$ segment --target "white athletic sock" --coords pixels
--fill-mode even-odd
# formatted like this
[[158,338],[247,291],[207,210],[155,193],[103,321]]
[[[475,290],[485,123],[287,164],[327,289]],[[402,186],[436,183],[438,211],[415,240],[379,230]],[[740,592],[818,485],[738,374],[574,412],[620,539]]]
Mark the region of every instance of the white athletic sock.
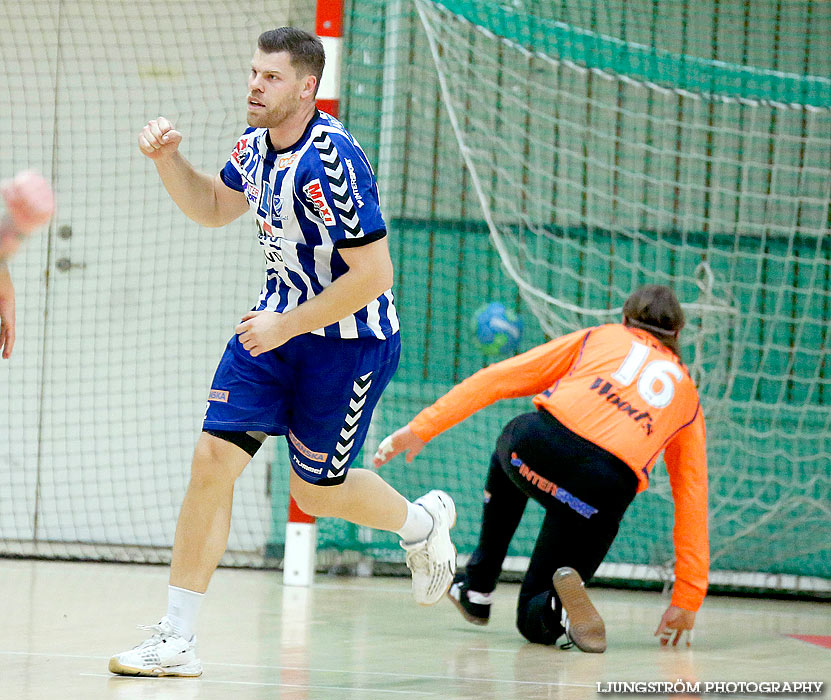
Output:
[[410,544],[421,541],[426,539],[432,531],[434,524],[432,517],[425,508],[408,501],[407,504],[408,510],[405,522],[401,529],[396,532],[405,544]]
[[191,640],[194,636],[195,623],[204,594],[170,585],[169,586],[167,617],[176,632],[187,640]]
[[468,599],[471,603],[478,604],[488,605],[492,604],[493,594],[491,593],[483,593],[471,590],[467,590],[467,594]]

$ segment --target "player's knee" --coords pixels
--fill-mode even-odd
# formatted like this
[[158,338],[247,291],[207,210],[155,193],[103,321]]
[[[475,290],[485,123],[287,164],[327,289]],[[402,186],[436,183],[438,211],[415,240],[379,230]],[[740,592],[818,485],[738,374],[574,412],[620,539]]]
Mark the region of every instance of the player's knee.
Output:
[[190,487],[202,489],[213,488],[222,484],[227,480],[220,473],[204,461],[195,458],[191,468]]
[[238,470],[230,468],[226,461],[223,451],[224,445],[213,440],[200,439],[195,447],[191,469],[191,486],[199,488],[207,488],[234,483]]
[[340,492],[340,486],[319,486],[305,482],[292,488],[291,494],[299,507],[305,513],[314,517],[338,517],[339,512]]
[[535,642],[535,630],[529,625],[527,613],[527,605],[523,605],[520,601],[516,615],[516,626],[521,635],[528,641]]
[[547,596],[543,595],[535,599],[519,602],[517,610],[516,626],[521,635],[530,642],[540,644],[551,645],[555,644],[564,631],[552,612],[549,601],[541,605],[541,600]]
[[541,620],[533,620],[526,614],[522,611],[518,611],[516,622],[516,626],[521,635],[528,641],[533,643],[549,645],[555,643],[556,638],[552,638],[552,634],[542,622]]

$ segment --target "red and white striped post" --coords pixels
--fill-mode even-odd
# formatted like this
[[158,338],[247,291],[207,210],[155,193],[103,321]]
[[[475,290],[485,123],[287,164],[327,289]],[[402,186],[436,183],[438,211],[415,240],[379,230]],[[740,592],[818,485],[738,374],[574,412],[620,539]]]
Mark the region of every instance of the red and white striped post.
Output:
[[316,14],[316,32],[323,42],[326,58],[326,67],[323,73],[320,86],[317,95],[317,104],[319,108],[335,117],[339,117],[339,99],[343,14],[343,0],[318,0]]
[[[326,58],[326,63],[317,95],[317,107],[335,117],[339,117],[339,96],[341,49],[343,17],[343,0],[318,0],[316,14],[316,32],[323,42]],[[317,531],[315,518],[306,514],[299,508],[294,499],[290,496],[283,565],[283,584],[294,586],[309,586],[313,583],[315,568],[316,538]]]

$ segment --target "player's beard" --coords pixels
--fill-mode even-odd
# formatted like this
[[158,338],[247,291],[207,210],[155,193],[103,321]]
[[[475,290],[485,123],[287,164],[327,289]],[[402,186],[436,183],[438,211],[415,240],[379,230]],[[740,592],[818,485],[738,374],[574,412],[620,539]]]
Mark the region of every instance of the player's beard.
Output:
[[297,111],[300,109],[300,101],[299,96],[286,96],[283,100],[272,108],[266,111],[251,113],[249,111],[247,119],[248,125],[257,128],[277,128]]

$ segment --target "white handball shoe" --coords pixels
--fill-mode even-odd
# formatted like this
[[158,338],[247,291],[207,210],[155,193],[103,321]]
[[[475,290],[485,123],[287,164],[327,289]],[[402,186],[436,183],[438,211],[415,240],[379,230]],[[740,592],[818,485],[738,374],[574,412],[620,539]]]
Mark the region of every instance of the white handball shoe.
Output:
[[434,523],[433,529],[425,540],[411,544],[399,543],[406,551],[406,563],[412,574],[412,590],[416,602],[422,605],[432,605],[441,600],[452,584],[456,568],[456,551],[450,538],[450,529],[455,525],[456,511],[454,502],[448,494],[439,490],[433,490],[416,500],[415,504],[422,506],[432,516]]
[[111,657],[109,664],[109,671],[117,675],[163,677],[167,676],[180,677],[199,677],[202,672],[201,662],[196,656],[196,637],[189,641],[176,633],[168,619],[164,617],[157,625],[142,625],[138,628],[153,632],[152,636],[134,648]]

